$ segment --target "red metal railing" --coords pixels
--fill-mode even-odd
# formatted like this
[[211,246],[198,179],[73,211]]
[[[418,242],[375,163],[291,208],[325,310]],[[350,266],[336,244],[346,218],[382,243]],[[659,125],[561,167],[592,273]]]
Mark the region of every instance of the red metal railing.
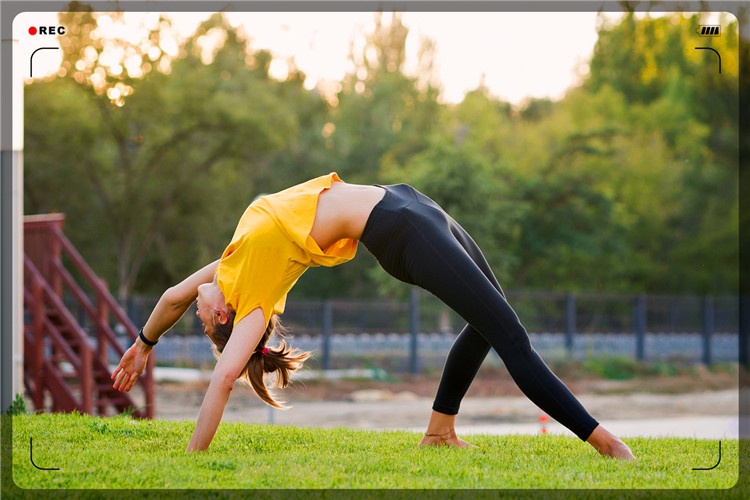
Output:
[[[115,391],[109,378],[108,354],[111,348],[118,359],[125,352],[110,324],[110,319],[122,326],[130,339],[135,341],[138,331],[109,292],[105,282],[96,276],[62,231],[64,215],[50,215],[26,217],[24,221],[25,239],[25,308],[28,319],[25,328],[25,382],[35,407],[39,409],[45,407],[45,394],[51,398],[53,411],[78,411],[103,415],[113,406],[118,412],[129,411],[137,406],[129,394]],[[141,418],[154,418],[153,372],[154,360],[152,356],[143,375],[137,380],[144,393],[145,406],[133,412],[133,416]],[[73,299],[95,331],[92,339],[68,309],[62,299],[65,293]],[[75,279],[71,271],[80,276],[81,283]],[[68,269],[63,262],[70,262],[72,269]],[[84,291],[82,285],[87,286],[89,292]]]

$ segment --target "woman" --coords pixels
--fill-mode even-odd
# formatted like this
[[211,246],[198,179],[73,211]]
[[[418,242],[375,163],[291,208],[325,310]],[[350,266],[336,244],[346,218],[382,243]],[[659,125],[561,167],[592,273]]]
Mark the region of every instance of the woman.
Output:
[[283,341],[278,349],[270,349],[265,345],[276,324],[276,315],[283,313],[287,294],[304,270],[313,265],[335,266],[353,258],[360,240],[388,273],[401,280],[432,292],[468,322],[449,352],[422,445],[470,446],[455,435],[454,422],[462,399],[490,348],[494,348],[523,392],[542,409],[604,455],[624,459],[634,458],[628,446],[597,423],[539,357],[477,245],[466,232],[433,201],[408,185],[366,186],[344,183],[334,172],[269,196],[258,197],[243,214],[232,239],[220,258],[164,292],[132,347],[125,354],[112,376],[116,390],[129,391],[144,369],[149,352],[163,333],[173,326],[195,300],[204,331],[220,354],[198,416],[196,427],[187,451],[206,450],[215,434],[234,383],[241,376],[251,384],[259,396],[270,405],[280,407],[266,389],[262,374],[276,371],[278,386],[287,386],[290,371],[299,367],[310,354],[288,349]]

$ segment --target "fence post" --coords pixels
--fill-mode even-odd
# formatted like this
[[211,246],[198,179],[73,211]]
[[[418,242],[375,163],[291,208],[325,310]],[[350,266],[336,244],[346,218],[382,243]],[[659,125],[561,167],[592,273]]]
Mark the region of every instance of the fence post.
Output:
[[574,341],[576,326],[576,297],[574,293],[567,293],[565,299],[565,346],[569,356],[572,358],[574,353]]
[[703,343],[702,362],[707,366],[712,364],[712,360],[711,339],[714,327],[714,300],[710,297],[704,297],[702,302],[703,330]]
[[323,309],[322,328],[322,370],[328,370],[330,366],[330,339],[332,331],[332,303],[328,300],[324,300],[322,304]]
[[413,287],[410,289],[409,312],[410,346],[410,353],[409,366],[411,374],[418,374],[418,335],[420,327],[419,308],[419,293],[417,287]]
[[638,295],[635,300],[634,311],[634,323],[636,338],[636,357],[638,361],[643,361],[645,356],[645,337],[647,320],[646,319],[646,295]]

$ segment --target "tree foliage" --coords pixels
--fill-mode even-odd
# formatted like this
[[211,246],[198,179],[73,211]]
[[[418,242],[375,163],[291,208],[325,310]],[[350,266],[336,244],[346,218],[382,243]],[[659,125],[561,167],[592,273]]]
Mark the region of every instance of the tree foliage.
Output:
[[[38,159],[32,152],[27,166],[27,210],[40,211],[55,209],[69,212],[73,234],[98,228],[89,235],[79,235],[86,254],[105,276],[115,277],[120,298],[126,298],[148,268],[148,279],[163,285],[190,271],[198,263],[214,260],[232,231],[231,225],[254,195],[254,178],[266,154],[284,147],[295,128],[294,112],[285,105],[264,69],[246,65],[246,44],[219,15],[203,23],[185,45],[186,56],[172,63],[169,74],[154,71],[131,83],[132,93],[124,103],[112,102],[110,97],[93,89],[88,80],[72,76],[34,85],[27,92],[26,120],[37,125],[28,131],[30,151],[61,152],[53,141],[63,142],[70,155],[50,154]],[[210,64],[203,62],[197,40],[214,30],[225,38]],[[70,193],[80,193],[91,200],[80,205],[65,202]],[[56,187],[36,195],[41,176]],[[88,211],[87,224],[79,226],[80,211]],[[51,110],[44,103],[55,102],[68,109]],[[53,120],[38,119],[34,114],[48,114]],[[62,169],[62,175],[51,177],[44,175]],[[80,159],[59,164],[61,158]],[[95,33],[96,25],[81,31]],[[35,98],[49,92],[44,100]]]
[[[96,271],[112,283],[123,300],[133,293],[157,293],[220,254],[245,206],[256,196],[335,170],[347,181],[365,183],[410,183],[438,202],[474,236],[505,288],[683,293],[734,293],[738,283],[738,84],[749,76],[738,74],[739,41],[731,19],[722,19],[723,36],[710,41],[722,54],[722,74],[715,73],[710,55],[696,50],[690,34],[703,22],[700,15],[684,16],[601,18],[598,39],[585,81],[560,100],[533,99],[518,107],[495,98],[481,85],[456,105],[442,104],[433,74],[434,43],[423,39],[418,76],[406,75],[403,67],[408,30],[398,13],[376,16],[375,29],[351,47],[351,69],[334,97],[305,89],[305,75],[293,66],[283,82],[269,77],[271,53],[253,50],[247,36],[230,26],[222,15],[210,16],[188,39],[176,44],[170,21],[153,15],[141,24],[143,43],[102,38],[98,15],[77,4],[62,21],[77,28],[65,36],[63,70],[57,77],[31,82],[26,89],[25,213],[66,212],[66,230]],[[307,272],[295,290],[295,297],[328,297],[404,293],[367,256],[343,267]]]

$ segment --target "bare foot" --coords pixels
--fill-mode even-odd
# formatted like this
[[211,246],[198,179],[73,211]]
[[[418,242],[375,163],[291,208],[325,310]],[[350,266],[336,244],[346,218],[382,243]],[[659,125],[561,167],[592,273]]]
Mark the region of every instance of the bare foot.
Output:
[[436,434],[426,433],[419,445],[420,447],[431,446],[448,446],[460,448],[473,448],[473,445],[458,438],[454,429],[442,434]]
[[629,447],[618,438],[614,438],[617,440],[610,445],[609,453],[605,454],[613,458],[624,460],[635,460],[636,458],[633,454]]
[[605,429],[601,425],[596,427],[588,439],[587,442],[593,446],[600,454],[614,458],[624,460],[635,460],[635,457],[628,446],[618,438]]

